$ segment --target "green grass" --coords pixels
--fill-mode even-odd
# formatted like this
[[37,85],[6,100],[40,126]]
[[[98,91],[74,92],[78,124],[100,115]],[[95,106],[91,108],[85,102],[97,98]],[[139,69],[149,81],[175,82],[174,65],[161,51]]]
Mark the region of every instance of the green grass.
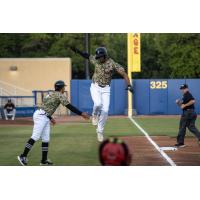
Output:
[[[58,125],[52,128],[51,135],[51,141],[50,145],[49,156],[55,163],[55,165],[95,165],[99,165],[98,156],[98,143],[96,139],[95,127],[88,123],[74,123],[72,124],[68,124]],[[22,151],[26,142],[31,135],[32,130],[32,126],[16,126],[8,127],[2,126],[0,129],[0,165],[18,165],[16,158]],[[105,132],[106,136],[127,136],[140,134],[136,128],[132,124],[128,119],[109,119],[106,125]],[[34,146],[32,150],[29,155],[29,165],[38,165],[41,157],[41,142],[37,142]]]
[[[96,139],[95,127],[88,123],[75,123],[71,124],[67,124],[57,125],[52,128],[51,135],[51,140],[50,145],[49,156],[56,165],[60,166],[65,165],[70,166],[77,165],[75,166],[92,165],[99,165],[98,156],[98,148],[99,144]],[[19,165],[16,158],[22,151],[26,142],[30,138],[32,131],[32,126],[0,126],[0,165],[7,166]],[[134,119],[151,135],[165,135],[173,137],[177,136],[179,121],[179,117],[175,118],[144,118],[138,117]],[[128,118],[123,118],[121,119],[109,119],[106,125],[105,130],[105,134],[107,137],[112,136],[120,137],[121,136],[126,136],[143,135],[132,123]],[[37,142],[34,146],[32,150],[29,155],[29,165],[33,166],[38,165],[41,158],[41,142]],[[200,119],[197,119],[197,127],[200,128]],[[193,134],[189,134],[190,137]]]
[[[149,135],[156,136],[165,136],[176,137],[178,133],[179,123],[180,118],[178,115],[177,117],[169,118],[139,118],[141,117],[135,118],[136,122],[138,122],[140,126],[144,128],[148,133]],[[200,119],[197,119],[196,124],[200,131]],[[192,136],[192,134],[187,134],[188,136]],[[187,133],[189,133],[188,130]]]

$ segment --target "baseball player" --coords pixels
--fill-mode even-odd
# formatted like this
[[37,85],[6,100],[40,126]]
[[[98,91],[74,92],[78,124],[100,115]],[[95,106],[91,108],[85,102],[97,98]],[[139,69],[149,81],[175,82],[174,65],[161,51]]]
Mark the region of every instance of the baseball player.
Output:
[[110,100],[110,85],[113,73],[115,71],[122,76],[125,80],[127,84],[127,88],[126,89],[133,93],[133,89],[130,82],[129,78],[124,69],[120,64],[116,63],[113,59],[109,58],[107,51],[105,47],[98,47],[96,50],[96,56],[87,54],[89,53],[82,52],[78,49],[74,47],[70,46],[71,50],[80,55],[86,59],[90,59],[89,60],[95,67],[94,73],[92,79],[92,83],[90,89],[92,99],[94,103],[92,117],[92,124],[96,126],[97,126],[96,133],[97,131],[97,138],[100,143],[104,140],[104,128],[108,115],[109,106]]
[[50,121],[54,126],[56,123],[55,119],[52,116],[60,104],[61,104],[67,108],[71,111],[81,116],[85,119],[89,119],[89,115],[87,113],[79,111],[79,110],[69,103],[66,96],[64,95],[65,89],[66,84],[62,81],[57,81],[55,84],[55,91],[45,97],[43,102],[41,106],[38,110],[36,110],[33,116],[34,125],[32,135],[31,137],[26,144],[23,153],[19,156],[17,158],[21,165],[27,165],[28,162],[27,157],[28,154],[31,149],[36,141],[38,141],[41,137],[42,143],[42,157],[40,165],[50,165],[54,164],[47,158],[50,138]]
[[185,147],[184,140],[186,133],[186,128],[187,128],[197,137],[199,145],[200,143],[200,133],[198,129],[196,128],[195,124],[196,118],[197,120],[197,115],[195,111],[195,105],[194,107],[195,101],[195,100],[191,93],[189,92],[188,85],[186,84],[184,84],[180,86],[180,89],[183,94],[183,96],[182,100],[178,99],[176,101],[177,105],[183,110],[183,112],[181,116],[179,127],[179,132],[177,138],[177,144],[174,145],[177,147]]

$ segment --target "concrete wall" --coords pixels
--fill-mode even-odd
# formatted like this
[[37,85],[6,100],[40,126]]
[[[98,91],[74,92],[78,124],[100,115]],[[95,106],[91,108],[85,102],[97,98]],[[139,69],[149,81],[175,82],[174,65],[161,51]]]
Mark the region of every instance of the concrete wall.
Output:
[[[0,60],[0,81],[5,81],[5,82],[18,87],[23,88],[23,89],[32,91],[33,90],[46,90],[53,89],[53,85],[56,80],[64,80],[70,87],[71,74],[71,62],[70,58],[3,58],[1,59]],[[11,66],[15,66],[17,67],[17,71],[11,71],[10,68]],[[71,88],[69,87],[68,87],[69,90]]]
[[[68,92],[69,98],[70,100],[70,92],[71,70],[71,58],[0,58],[0,95],[16,95],[23,96],[32,95],[32,90],[50,90],[54,89],[54,85],[55,81],[59,80],[63,80],[68,85],[66,89]],[[10,68],[13,67],[17,67],[17,71],[12,71]]]

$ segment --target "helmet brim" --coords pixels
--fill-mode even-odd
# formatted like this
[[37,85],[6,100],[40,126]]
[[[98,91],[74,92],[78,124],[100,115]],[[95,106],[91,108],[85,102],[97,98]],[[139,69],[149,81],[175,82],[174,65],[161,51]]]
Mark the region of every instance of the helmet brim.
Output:
[[102,54],[98,54],[100,55],[96,55],[95,58],[96,59],[98,59],[102,57],[106,57],[106,55]]

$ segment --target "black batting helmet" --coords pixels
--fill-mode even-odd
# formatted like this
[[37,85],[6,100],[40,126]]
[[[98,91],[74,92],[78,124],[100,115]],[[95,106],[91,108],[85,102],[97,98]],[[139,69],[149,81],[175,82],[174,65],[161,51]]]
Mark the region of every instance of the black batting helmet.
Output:
[[96,50],[96,54],[95,59],[99,59],[101,57],[107,57],[108,56],[107,49],[104,47],[98,47]]
[[58,81],[56,81],[54,85],[55,90],[57,91],[61,90],[64,86],[66,86],[64,82],[65,81],[60,80]]
[[99,150],[99,158],[102,165],[111,166],[127,166],[130,164],[131,158],[128,147],[123,141],[116,138],[111,138],[106,140],[102,143],[101,144]]

